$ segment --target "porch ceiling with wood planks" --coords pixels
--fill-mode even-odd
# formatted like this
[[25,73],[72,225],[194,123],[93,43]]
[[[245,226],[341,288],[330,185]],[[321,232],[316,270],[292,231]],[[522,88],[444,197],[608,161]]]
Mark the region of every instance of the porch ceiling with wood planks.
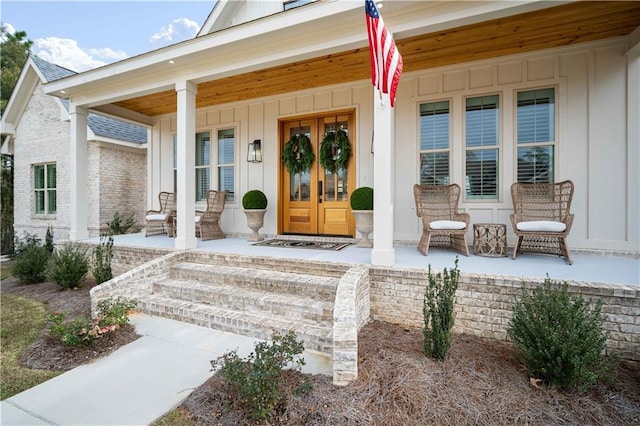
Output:
[[[398,40],[396,44],[404,59],[404,71],[408,72],[465,62],[521,53],[627,35],[640,25],[640,1],[597,2],[581,1],[560,6]],[[361,48],[205,82],[199,84],[195,103],[198,108],[324,86],[366,79],[370,77],[369,50],[366,46]],[[118,106],[150,116],[176,113],[176,94],[174,90],[161,92],[117,102]]]

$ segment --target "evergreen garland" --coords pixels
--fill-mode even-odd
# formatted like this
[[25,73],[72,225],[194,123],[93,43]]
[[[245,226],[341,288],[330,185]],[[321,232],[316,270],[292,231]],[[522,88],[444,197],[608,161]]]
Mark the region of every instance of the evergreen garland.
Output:
[[344,130],[340,129],[335,132],[327,132],[322,140],[320,150],[320,163],[325,170],[331,173],[335,173],[339,170],[346,170],[351,154],[351,148],[347,133]]
[[289,173],[309,172],[312,164],[315,159],[315,155],[312,150],[310,140],[305,134],[297,134],[292,136],[290,140],[285,145],[282,154],[282,160]]

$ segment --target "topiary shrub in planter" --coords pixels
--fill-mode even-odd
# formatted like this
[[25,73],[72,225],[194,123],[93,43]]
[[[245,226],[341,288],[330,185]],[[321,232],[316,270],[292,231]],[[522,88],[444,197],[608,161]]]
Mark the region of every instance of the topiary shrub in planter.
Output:
[[360,187],[353,191],[350,198],[350,202],[352,210],[360,211],[361,210],[373,210],[373,188],[369,187]]
[[242,203],[247,220],[248,226],[252,231],[251,235],[248,239],[248,241],[260,241],[265,238],[259,234],[258,230],[263,226],[265,212],[266,214],[267,200],[266,196],[261,190],[251,190],[244,194],[242,199]]
[[368,248],[373,246],[373,244],[369,239],[369,235],[373,230],[373,188],[369,187],[360,187],[353,191],[350,197],[350,203],[355,222],[356,229],[362,236],[361,240],[357,243],[357,247]]
[[242,201],[242,205],[245,210],[256,209],[266,209],[267,205],[267,200],[266,196],[262,191],[258,190],[251,190],[244,194]]

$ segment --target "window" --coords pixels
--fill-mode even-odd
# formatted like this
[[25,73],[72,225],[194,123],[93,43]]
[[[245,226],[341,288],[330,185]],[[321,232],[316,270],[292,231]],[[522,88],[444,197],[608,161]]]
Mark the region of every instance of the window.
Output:
[[235,130],[233,129],[224,129],[218,130],[218,190],[228,190],[227,202],[231,202],[235,201],[234,197],[235,193],[235,169],[234,165],[235,159]]
[[421,104],[419,121],[420,131],[420,184],[450,184],[450,110],[449,101],[436,102]]
[[312,2],[316,0],[289,0],[283,2],[283,8],[284,10],[288,10],[294,8],[295,8]]
[[35,165],[33,169],[34,175],[34,187],[35,213],[43,215],[56,214],[57,210],[56,189],[56,164],[49,164]]
[[[235,129],[218,130],[218,190],[228,190],[227,202],[234,201],[235,175],[235,169],[234,165],[235,159]],[[210,132],[201,132],[196,134],[195,141],[195,183],[196,201],[202,201],[206,200],[206,192],[212,188],[211,181],[211,147]],[[174,134],[173,143],[173,155],[174,191],[177,191],[177,136]]]
[[210,160],[211,156],[210,147],[210,132],[204,132],[202,133],[197,133],[195,141],[195,167],[196,197],[196,201],[201,201],[206,200],[206,194],[210,187],[211,181],[210,177],[211,175]]
[[555,138],[555,89],[549,88],[518,92],[517,97],[517,182],[551,183],[555,180],[553,168],[554,162]]
[[465,130],[466,168],[465,186],[466,198],[470,200],[479,199],[498,200],[498,185],[499,133],[498,129],[499,123],[499,95],[489,95],[479,97],[467,98],[465,112]]

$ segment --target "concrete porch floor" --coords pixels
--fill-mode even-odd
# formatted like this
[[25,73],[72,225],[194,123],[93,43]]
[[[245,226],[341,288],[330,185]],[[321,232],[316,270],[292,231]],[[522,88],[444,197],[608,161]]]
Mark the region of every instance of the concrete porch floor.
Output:
[[[508,257],[492,258],[473,255],[471,250],[468,258],[455,252],[440,248],[430,248],[428,257],[421,255],[414,246],[395,245],[395,268],[426,269],[431,265],[432,270],[440,270],[453,267],[456,255],[459,259],[459,271],[469,273],[508,277],[544,279],[548,275],[552,280],[635,286],[640,286],[640,259],[631,257],[613,256],[572,252],[573,265],[568,265],[563,258],[556,256],[529,254],[522,254],[512,261],[510,252]],[[371,264],[371,249],[359,248],[353,245],[339,251],[330,251],[311,249],[257,246],[243,238],[228,237],[224,239],[205,241],[197,240],[197,247],[194,251],[242,254],[242,255],[297,259],[304,259],[312,261],[331,261],[356,264]],[[145,237],[143,233],[114,236],[114,246],[146,247],[160,249],[174,250],[175,240],[164,235]],[[99,242],[98,237],[88,240],[93,243]],[[282,238],[294,238],[289,235]]]

